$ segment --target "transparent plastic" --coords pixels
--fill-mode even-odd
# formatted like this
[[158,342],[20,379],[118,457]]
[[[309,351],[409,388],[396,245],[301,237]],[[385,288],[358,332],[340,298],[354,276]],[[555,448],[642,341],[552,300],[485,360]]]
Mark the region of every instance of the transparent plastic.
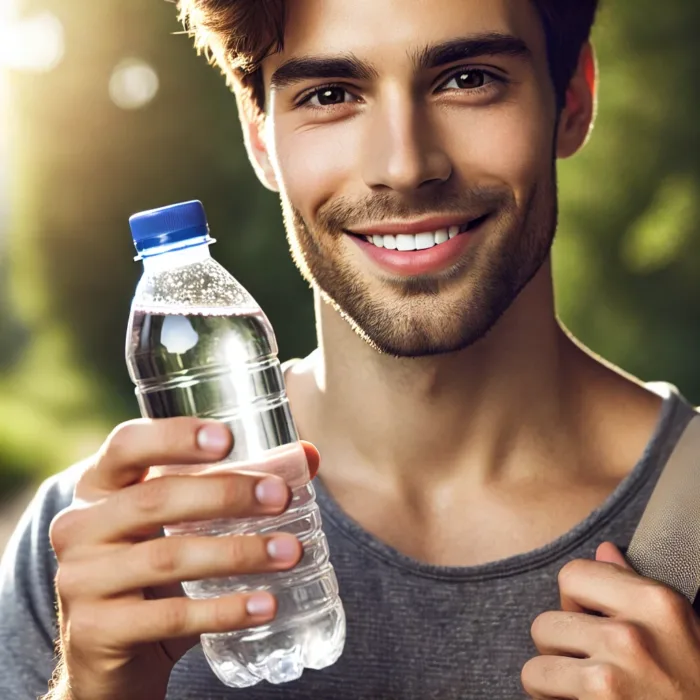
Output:
[[[229,425],[235,438],[235,446],[225,463],[177,468],[177,473],[210,473],[214,471],[252,468],[283,476],[294,492],[291,505],[284,516],[174,524],[165,529],[166,536],[213,535],[285,532],[296,534],[304,547],[303,560],[292,571],[261,575],[249,575],[182,583],[188,597],[199,599],[252,590],[267,590],[278,598],[278,615],[269,625],[223,634],[203,635],[200,641],[211,668],[225,685],[245,688],[262,680],[281,684],[301,677],[304,668],[321,669],[334,663],[342,653],[345,640],[345,617],[305,457],[289,408],[274,333],[264,313],[250,295],[221,265],[211,258],[206,244],[144,257],[144,272],[134,297],[127,336],[126,359],[143,417],[197,416],[219,420]],[[160,468],[173,474],[174,467]]]

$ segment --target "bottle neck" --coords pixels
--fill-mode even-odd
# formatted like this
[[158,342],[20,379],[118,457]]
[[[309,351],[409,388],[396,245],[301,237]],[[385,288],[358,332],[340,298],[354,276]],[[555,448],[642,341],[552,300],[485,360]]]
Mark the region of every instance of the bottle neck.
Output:
[[169,250],[149,255],[144,255],[142,259],[145,272],[150,272],[179,267],[205,261],[211,258],[209,244],[213,241],[209,240],[208,241],[191,246]]

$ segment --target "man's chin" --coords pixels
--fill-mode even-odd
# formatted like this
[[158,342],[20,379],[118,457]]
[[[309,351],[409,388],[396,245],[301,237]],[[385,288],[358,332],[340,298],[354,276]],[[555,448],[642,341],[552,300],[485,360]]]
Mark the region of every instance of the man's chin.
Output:
[[458,352],[466,349],[479,339],[466,337],[456,338],[437,337],[426,334],[417,333],[389,338],[381,336],[373,336],[365,331],[364,335],[368,338],[370,343],[379,353],[396,358],[409,358],[413,359],[443,356]]
[[404,298],[394,303],[387,303],[386,296],[379,302],[375,300],[365,304],[357,304],[358,299],[335,301],[323,295],[349,324],[355,333],[379,353],[398,358],[417,358],[443,355],[464,350],[482,337],[488,328],[488,324],[470,322],[458,308],[450,308],[438,296],[432,296],[427,303],[417,303],[418,286],[424,281],[416,282],[412,299]]

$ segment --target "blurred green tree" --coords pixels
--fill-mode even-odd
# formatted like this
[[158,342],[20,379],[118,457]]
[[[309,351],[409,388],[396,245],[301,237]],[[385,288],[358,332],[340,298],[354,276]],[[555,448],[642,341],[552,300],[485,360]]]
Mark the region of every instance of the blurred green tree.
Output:
[[[14,223],[10,253],[14,308],[31,336],[23,358],[0,372],[0,466],[58,470],[116,421],[136,415],[136,405],[123,362],[124,335],[130,298],[140,270],[133,262],[127,219],[132,212],[197,197],[204,202],[218,243],[213,253],[259,300],[278,332],[282,357],[301,356],[314,347],[312,296],[290,261],[276,197],[259,187],[244,153],[234,101],[220,77],[192,52],[190,39],[180,34],[172,4],[139,0],[31,0],[25,9],[46,8],[55,13],[65,25],[67,50],[64,62],[52,74],[14,80],[15,145]],[[676,383],[692,400],[700,401],[700,371],[693,358],[700,341],[700,233],[696,225],[700,164],[696,156],[700,130],[694,117],[700,104],[700,87],[694,78],[700,55],[693,29],[700,25],[700,4],[689,1],[607,0],[595,35],[601,69],[600,106],[596,130],[584,153],[560,166],[561,224],[554,255],[560,314],[566,325],[594,350],[645,380],[667,379]],[[131,56],[152,64],[161,81],[156,99],[141,110],[122,110],[110,99],[108,84],[114,67]]]
[[700,135],[696,115],[700,102],[700,88],[692,73],[700,58],[695,32],[700,23],[700,4],[686,0],[669,0],[661,4],[652,0],[605,0],[595,36],[601,72],[599,115],[593,137],[583,153],[561,167],[561,232],[554,255],[561,318],[580,338],[599,353],[644,380],[672,380],[694,403],[700,402],[700,368],[694,359],[700,342],[700,229],[698,222],[700,163],[697,157]]

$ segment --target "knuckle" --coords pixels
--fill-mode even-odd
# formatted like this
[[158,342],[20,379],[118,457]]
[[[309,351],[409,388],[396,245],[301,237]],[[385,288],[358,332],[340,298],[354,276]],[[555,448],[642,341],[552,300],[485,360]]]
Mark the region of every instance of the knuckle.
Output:
[[177,572],[180,567],[181,561],[181,554],[179,546],[180,541],[177,539],[160,538],[149,543],[147,558],[150,569],[158,574],[171,575]]
[[521,669],[520,680],[525,691],[529,693],[534,692],[536,687],[538,684],[537,682],[541,675],[540,670],[540,664],[537,656],[528,660]]
[[586,565],[585,561],[578,559],[569,562],[561,568],[558,574],[558,583],[560,588],[568,588],[571,582],[577,578],[583,573],[583,569]]
[[263,546],[262,541],[259,537],[252,535],[240,535],[229,538],[227,553],[231,561],[240,566],[255,560],[261,559]]
[[164,607],[162,624],[166,635],[173,637],[185,636],[188,630],[189,610],[190,600],[179,596],[178,598],[172,598],[168,601],[168,605]]
[[211,615],[211,624],[214,630],[222,630],[240,625],[245,616],[244,611],[244,606],[240,596],[236,596],[233,598],[221,598],[212,600]]
[[588,666],[584,669],[582,683],[585,692],[594,697],[606,698],[613,700],[621,697],[622,685],[623,680],[621,676],[621,673],[617,667],[608,663],[596,663]]
[[531,636],[534,638],[539,638],[549,627],[551,623],[551,610],[538,615],[534,620],[531,626]]
[[57,570],[54,580],[55,589],[59,598],[63,601],[71,601],[76,598],[83,588],[74,569],[70,566],[60,565]]
[[249,483],[250,479],[243,475],[232,475],[224,478],[220,491],[221,495],[221,505],[223,509],[227,511],[234,510],[239,510],[243,507],[247,506],[252,500],[248,492],[252,492],[252,488]]
[[49,540],[58,558],[60,559],[80,531],[83,518],[82,512],[75,508],[69,507],[58,513],[52,520],[49,527]]
[[165,477],[150,480],[137,485],[130,489],[130,498],[135,509],[141,514],[147,516],[152,516],[162,511],[169,499],[169,480]]
[[104,622],[94,606],[82,605],[73,609],[69,617],[65,622],[65,636],[84,648],[89,647],[92,642],[100,639],[104,633]]
[[610,647],[616,650],[623,650],[633,654],[638,655],[647,649],[646,639],[642,630],[637,626],[631,623],[625,622],[613,622],[606,626],[606,633],[608,637],[608,643]]
[[229,560],[236,564],[240,564],[246,561],[249,556],[248,548],[246,540],[246,536],[236,536],[228,538],[226,545],[227,550],[226,554]]
[[91,491],[90,482],[99,463],[100,451],[88,457],[75,465],[78,471],[78,476],[75,487],[74,498],[77,500],[87,501],[92,500],[93,495]]
[[570,614],[565,613],[561,611],[546,611],[537,616],[531,625],[531,636],[536,640],[546,635],[551,631],[566,632],[569,628],[573,618]]
[[131,447],[134,441],[136,433],[143,424],[143,420],[134,420],[120,424],[110,433],[102,447],[101,452],[101,456],[109,455],[111,459],[117,462],[125,460],[131,453]]
[[681,619],[686,617],[688,610],[688,601],[678,593],[667,587],[662,585],[650,585],[646,594],[646,602],[650,609],[656,610],[661,619]]

